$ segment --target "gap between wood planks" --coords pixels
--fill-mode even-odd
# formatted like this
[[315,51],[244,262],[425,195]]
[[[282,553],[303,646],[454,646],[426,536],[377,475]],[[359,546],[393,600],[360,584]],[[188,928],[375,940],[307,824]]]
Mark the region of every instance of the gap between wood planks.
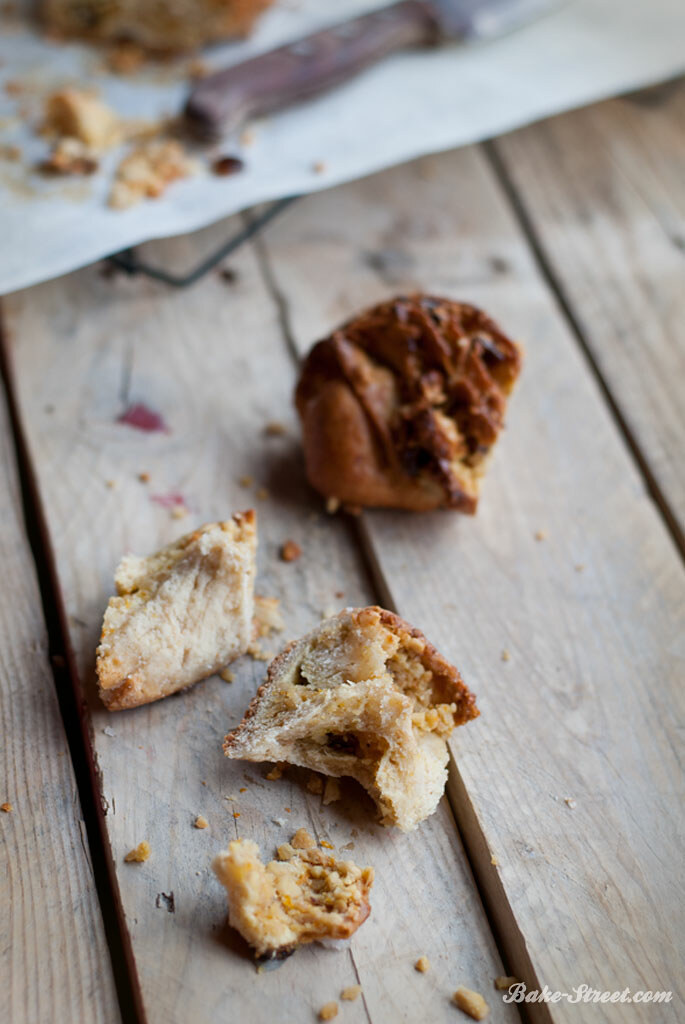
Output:
[[[541,985],[528,952],[524,938],[497,872],[493,870],[490,851],[455,761],[450,750],[448,781],[445,792],[485,914],[507,974],[525,980],[529,989],[542,989]],[[363,516],[346,515],[357,547],[362,555],[371,590],[379,605],[399,614],[368,534]],[[257,235],[252,241],[265,286],[275,304],[284,341],[297,368],[300,360],[290,319],[288,303],[272,272],[269,254],[261,238]],[[552,1017],[546,1004],[521,1004],[516,1005],[523,1021],[539,1024],[552,1024]],[[246,212],[242,217],[250,219]]]
[[82,712],[83,703],[68,638],[64,610],[56,580],[54,559],[32,469],[20,423],[14,391],[8,346],[5,342],[4,325],[0,305],[0,384],[6,397],[19,477],[23,517],[39,584],[42,612],[47,630],[49,659],[60,711],[78,790],[86,833],[89,855],[109,951],[122,1020],[127,1024],[143,1024],[145,1018],[141,996],[132,967],[132,954],[114,881],[113,866],[105,833],[104,817],[98,795],[97,770],[92,757],[88,722]]
[[524,200],[519,193],[509,173],[506,163],[499,153],[496,139],[481,143],[481,148],[505,196],[530,250],[537,267],[559,306],[560,310],[570,329],[624,441],[645,483],[647,489],[681,557],[685,563],[685,538],[664,494],[650,468],[648,460],[615,399],[580,325],[571,305],[566,297],[562,280],[556,272],[547,255],[544,244],[533,223]]

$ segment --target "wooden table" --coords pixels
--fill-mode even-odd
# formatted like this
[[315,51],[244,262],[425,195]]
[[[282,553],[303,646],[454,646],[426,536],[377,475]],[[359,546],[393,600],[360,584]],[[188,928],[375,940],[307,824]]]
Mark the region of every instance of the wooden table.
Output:
[[[307,1022],[347,984],[361,983],[364,998],[341,1006],[340,1021],[445,1022],[465,1019],[449,1000],[459,983],[486,994],[494,1022],[519,1020],[521,1007],[504,1004],[492,979],[513,973],[531,988],[672,991],[670,1004],[528,1004],[530,1021],[682,1022],[683,782],[678,767],[679,714],[682,722],[685,589],[683,574],[685,311],[685,85],[680,83],[570,113],[490,143],[416,162],[300,201],[232,260],[233,284],[215,272],[186,292],[89,268],[6,298],[3,304],[5,385],[0,412],[0,546],[5,583],[0,600],[0,799],[14,808],[0,815],[0,984],[4,1019],[16,1024],[135,1021],[163,1024]],[[240,661],[232,685],[216,677],[179,696],[128,713],[107,714],[94,691],[94,651],[115,565],[125,550],[147,553],[191,527],[255,504],[260,521],[259,592],[281,598],[289,639],[343,604],[383,603],[419,626],[457,664],[478,696],[483,716],[453,737],[450,785],[437,813],[410,836],[380,827],[351,789],[342,803],[325,806],[296,771],[268,783],[265,767],[225,760],[220,739],[239,719],[265,668],[259,661]],[[373,512],[356,519],[327,515],[305,483],[291,396],[299,358],[316,339],[357,308],[414,287],[480,304],[526,344],[527,360],[477,518]],[[376,870],[372,916],[344,952],[308,946],[275,971],[257,974],[241,939],[225,925],[225,898],[209,869],[210,858],[234,835],[254,837],[266,854],[302,824]],[[238,218],[189,237],[143,247],[149,260],[184,269],[237,225]],[[117,421],[136,402],[160,412],[169,431],[143,432]],[[277,558],[280,544],[291,537],[303,547],[303,558],[288,565]],[[144,838],[152,845],[147,864],[124,863],[124,854]],[[169,511],[180,494],[190,514],[181,522]],[[287,425],[282,438],[264,433],[271,419]],[[419,955],[430,957],[428,975],[412,968]],[[211,823],[204,832],[192,826],[198,813]]]

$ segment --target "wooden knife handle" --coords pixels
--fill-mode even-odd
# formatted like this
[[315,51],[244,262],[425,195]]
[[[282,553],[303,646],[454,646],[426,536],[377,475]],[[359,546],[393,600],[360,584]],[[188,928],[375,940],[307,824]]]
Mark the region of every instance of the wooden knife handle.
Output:
[[404,0],[388,7],[324,30],[204,78],[192,90],[184,111],[187,124],[195,134],[207,137],[235,129],[248,118],[265,114],[327,90],[347,80],[365,68],[390,54],[406,48],[427,45],[437,42],[436,26],[428,4],[420,0]]

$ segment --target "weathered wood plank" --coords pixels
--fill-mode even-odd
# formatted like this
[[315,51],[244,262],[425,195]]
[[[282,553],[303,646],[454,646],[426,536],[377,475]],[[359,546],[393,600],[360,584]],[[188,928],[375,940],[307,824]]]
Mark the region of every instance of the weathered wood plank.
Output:
[[[221,737],[238,722],[266,667],[247,660],[235,666],[235,682],[210,679],[186,693],[129,713],[109,714],[100,707],[93,685],[94,650],[115,564],[125,549],[146,552],[195,525],[254,503],[256,487],[268,487],[269,498],[257,501],[260,537],[258,592],[281,596],[289,638],[311,627],[325,610],[375,599],[346,523],[325,516],[303,480],[291,403],[295,366],[284,344],[275,307],[264,287],[254,254],[246,249],[235,263],[239,281],[230,287],[215,273],[190,291],[178,294],[143,281],[103,280],[94,268],[12,297],[7,304],[20,409],[44,505],[81,678],[87,689],[111,849],[148,1022],[213,1022],[231,1010],[249,1022],[308,1019],[346,985],[362,982],[365,997],[354,1013],[373,1022],[454,1019],[448,996],[460,982],[488,992],[501,967],[446,800],[420,831],[408,837],[373,825],[373,810],[354,791],[344,802],[326,807],[293,774],[269,783],[261,766],[226,761],[221,752]],[[225,896],[208,869],[212,855],[237,834],[257,839],[266,854],[303,824],[337,845],[354,844],[349,855],[376,868],[372,915],[344,954],[309,947],[269,974],[256,975],[243,944],[225,926]],[[232,228],[226,223],[193,238],[149,247],[148,256],[186,266]],[[144,433],[116,421],[127,406],[142,402],[163,416],[170,432]],[[179,522],[154,499],[182,492],[191,515]],[[145,837],[152,847],[152,858],[142,866],[123,863],[125,852]],[[302,544],[303,558],[289,566],[278,559],[278,546],[290,537]],[[412,964],[423,953],[435,964],[431,975],[418,975]],[[286,424],[285,437],[266,437],[263,429],[270,419]],[[211,822],[207,831],[192,828],[200,812]],[[245,474],[255,479],[248,489],[238,483]],[[517,1019],[511,1007],[497,1018]]]
[[0,811],[0,981],[3,1019],[14,1024],[51,1024],[58,1021],[118,1022],[120,1018],[109,955],[87,847],[76,784],[48,661],[47,638],[34,565],[22,519],[20,493],[4,396],[0,393],[0,562],[6,584],[0,593],[0,804],[11,805],[12,811]]
[[660,91],[650,103],[618,98],[523,129],[496,142],[495,149],[515,189],[559,290],[571,306],[582,335],[655,484],[682,545],[685,546],[685,405],[682,382],[685,378],[685,348],[681,331],[685,313],[685,134],[682,129],[685,112],[685,83]]
[[[451,795],[516,974],[564,993],[583,983],[600,990],[672,990],[682,998],[677,907],[682,900],[683,779],[677,762],[678,722],[683,710],[682,635],[685,589],[679,560],[571,333],[543,282],[482,152],[472,149],[421,162],[303,201],[284,216],[266,235],[267,270],[282,301],[289,332],[300,352],[364,304],[416,287],[470,301],[486,309],[527,346],[526,365],[475,521],[452,514],[366,513],[360,521],[389,600],[454,659],[478,695],[483,717],[452,738],[459,771],[452,779]],[[553,1021],[676,1020],[677,1006],[582,1006],[560,1002],[549,1008]]]

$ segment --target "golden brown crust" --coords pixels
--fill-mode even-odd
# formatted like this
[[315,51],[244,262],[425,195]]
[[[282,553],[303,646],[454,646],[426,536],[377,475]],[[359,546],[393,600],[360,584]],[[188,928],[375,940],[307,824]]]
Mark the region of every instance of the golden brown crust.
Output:
[[[433,684],[436,695],[436,703],[457,705],[453,715],[455,726],[461,725],[479,716],[480,712],[476,705],[476,695],[469,690],[456,667],[447,661],[419,629],[411,625],[395,613],[376,605],[351,610],[352,615],[357,618],[370,614],[378,614],[382,623],[400,636],[410,636],[424,645],[419,657],[422,665],[433,673]],[[245,712],[242,722],[224,738],[223,749],[228,754],[247,722],[256,714],[261,700],[272,684],[279,679],[291,653],[300,641],[294,639],[270,663],[265,681],[258,689]]]
[[194,0],[171,0],[164,4],[140,2],[140,0],[117,0],[107,3],[97,0],[43,0],[42,7],[43,20],[50,30],[60,35],[81,37],[97,41],[134,41],[152,52],[186,52],[214,40],[248,35],[257,18],[274,0]]
[[307,474],[312,485],[326,497],[334,497],[349,505],[394,507],[417,511],[447,506],[471,514],[475,512],[484,463],[503,426],[506,401],[520,371],[521,351],[485,313],[470,305],[426,295],[401,296],[363,312],[314,346],[304,363],[296,392],[296,404],[302,423]]

